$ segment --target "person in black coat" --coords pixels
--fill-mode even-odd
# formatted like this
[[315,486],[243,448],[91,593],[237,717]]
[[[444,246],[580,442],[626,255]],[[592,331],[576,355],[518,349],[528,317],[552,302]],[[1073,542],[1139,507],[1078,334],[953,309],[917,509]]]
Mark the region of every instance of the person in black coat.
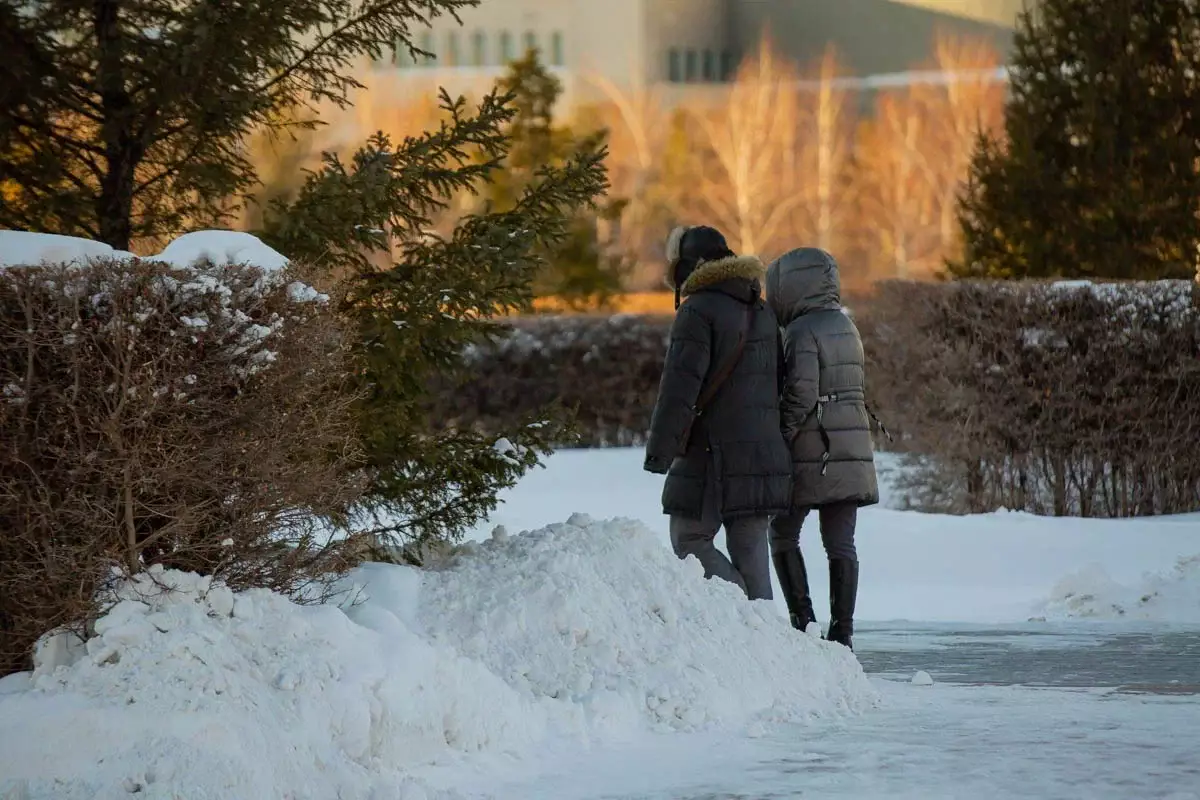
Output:
[[[779,330],[775,315],[762,299],[763,263],[754,256],[735,256],[718,230],[705,226],[675,229],[667,242],[668,282],[675,288],[677,309],[646,449],[645,470],[667,476],[663,492],[663,512],[670,516],[671,543],[678,557],[697,556],[708,577],[717,576],[741,586],[751,599],[771,599],[768,518],[789,511],[792,491],[792,461],[781,431],[780,406],[781,372]],[[729,558],[716,549],[713,539],[724,525]]]

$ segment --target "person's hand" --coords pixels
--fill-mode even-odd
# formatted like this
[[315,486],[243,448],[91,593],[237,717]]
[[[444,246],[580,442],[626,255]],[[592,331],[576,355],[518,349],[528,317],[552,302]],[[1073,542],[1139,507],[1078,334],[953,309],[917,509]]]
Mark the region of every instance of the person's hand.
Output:
[[644,463],[644,470],[651,473],[664,475],[668,473],[670,465],[669,460],[653,456],[647,456]]

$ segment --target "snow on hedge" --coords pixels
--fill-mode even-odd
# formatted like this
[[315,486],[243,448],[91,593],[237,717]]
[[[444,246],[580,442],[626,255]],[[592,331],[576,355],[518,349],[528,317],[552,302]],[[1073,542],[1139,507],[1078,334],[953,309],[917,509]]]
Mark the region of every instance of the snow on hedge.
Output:
[[1053,589],[1050,596],[1038,610],[1048,618],[1080,618],[1169,622],[1175,624],[1200,624],[1200,554],[1180,559],[1170,572],[1146,574],[1138,584],[1124,585],[1114,580],[1102,566],[1094,564],[1063,578]]
[[68,236],[20,231],[0,230],[0,268],[19,266],[34,266],[42,264],[82,264],[95,259],[108,259],[131,258],[134,254],[123,251],[118,251],[106,244]]
[[[230,231],[202,231],[183,235],[169,244],[158,256],[137,257],[85,239],[37,233],[0,230],[0,269],[19,267],[83,267],[92,262],[133,259],[145,263],[166,265],[168,272],[154,279],[152,295],[135,297],[137,324],[145,324],[165,302],[181,333],[197,341],[200,335],[227,347],[232,372],[244,378],[270,365],[278,356],[268,345],[280,335],[287,321],[277,313],[264,314],[262,301],[274,291],[284,291],[290,303],[326,303],[329,297],[300,281],[287,281],[285,257],[250,234]],[[112,295],[125,289],[123,273],[99,273],[72,270],[47,278],[52,289],[85,299],[93,312],[103,316]]]
[[266,271],[277,271],[287,267],[288,259],[262,242],[251,234],[231,231],[200,231],[183,235],[170,243],[160,254],[148,257],[148,260],[164,262],[176,267],[189,267],[202,262],[209,262],[217,265],[234,264],[249,264]]
[[426,798],[440,796],[413,777],[419,767],[472,754],[519,753],[568,737],[596,742],[656,730],[733,728],[869,708],[877,697],[849,651],[793,632],[769,603],[748,603],[733,587],[703,579],[697,563],[677,561],[655,534],[636,522],[575,519],[569,523],[476,546],[443,571],[425,572],[390,565],[368,565],[351,574],[343,606],[300,607],[266,590],[233,593],[196,575],[156,571],[119,590],[119,602],[99,623],[85,647],[68,647],[62,639],[44,639],[35,672],[0,680],[0,796],[69,799],[139,794],[154,797]]
[[[163,262],[178,268],[193,267],[205,262],[218,266],[241,264],[253,266],[266,271],[279,271],[289,263],[287,259],[252,235],[244,232],[209,230],[185,234],[171,242],[160,254],[140,257],[144,260]],[[106,244],[76,237],[22,231],[0,230],[0,267],[35,266],[46,264],[68,264],[81,265],[98,259],[123,259],[139,257],[129,252],[116,250]]]

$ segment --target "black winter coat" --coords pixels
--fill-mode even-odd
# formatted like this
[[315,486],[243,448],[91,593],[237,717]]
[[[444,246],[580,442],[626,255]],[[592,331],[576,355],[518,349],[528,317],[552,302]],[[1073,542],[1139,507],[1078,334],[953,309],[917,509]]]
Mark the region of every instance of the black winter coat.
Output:
[[[789,510],[791,491],[791,460],[781,432],[779,399],[780,361],[779,329],[775,315],[760,298],[763,264],[754,257],[733,257],[702,263],[680,287],[684,300],[675,318],[647,446],[646,469],[668,472],[663,495],[663,513],[696,519],[702,516],[706,492],[714,492],[722,520],[771,515]],[[735,350],[739,334],[746,328],[747,306],[754,304],[753,322],[740,359],[701,416],[694,421],[685,453],[679,451],[696,403],[707,384]]]
[[784,435],[790,446],[794,471],[793,505],[800,509],[848,501],[864,507],[878,502],[879,494],[869,416],[866,407],[864,353],[859,331],[841,307],[839,270],[833,257],[822,249],[804,248],[788,252],[770,266],[767,276],[768,301],[784,328],[785,376],[781,411]]

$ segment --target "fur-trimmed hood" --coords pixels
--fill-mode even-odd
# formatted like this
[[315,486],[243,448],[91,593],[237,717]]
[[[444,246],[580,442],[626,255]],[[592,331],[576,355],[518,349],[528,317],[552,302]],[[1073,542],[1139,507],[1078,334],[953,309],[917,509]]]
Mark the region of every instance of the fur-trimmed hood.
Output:
[[679,288],[682,297],[686,297],[700,291],[730,280],[743,279],[760,285],[767,270],[759,258],[752,256],[732,256],[703,263],[697,266]]

